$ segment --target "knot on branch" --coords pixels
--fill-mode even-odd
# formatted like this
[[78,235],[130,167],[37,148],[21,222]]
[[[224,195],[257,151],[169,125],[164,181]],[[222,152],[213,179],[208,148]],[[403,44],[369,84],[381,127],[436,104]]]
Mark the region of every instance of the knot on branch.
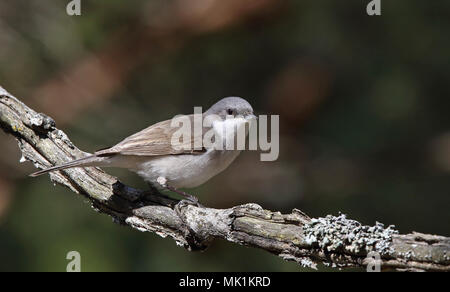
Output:
[[175,208],[176,212],[182,220],[184,226],[185,234],[184,234],[187,241],[187,248],[190,250],[205,250],[210,244],[215,237],[219,237],[223,238],[227,236],[233,221],[233,209],[217,209],[188,205],[178,204]]
[[56,129],[56,122],[50,117],[42,113],[28,113],[27,118],[24,122],[28,126],[32,129],[37,133],[43,135],[44,135],[53,130]]

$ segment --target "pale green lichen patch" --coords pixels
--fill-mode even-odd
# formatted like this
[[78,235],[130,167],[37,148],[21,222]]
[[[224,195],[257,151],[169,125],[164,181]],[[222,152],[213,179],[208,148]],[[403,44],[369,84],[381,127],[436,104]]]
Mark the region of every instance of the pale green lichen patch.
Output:
[[305,240],[309,245],[318,247],[330,252],[343,252],[347,251],[356,254],[363,254],[374,251],[384,254],[390,251],[393,235],[398,234],[398,231],[394,229],[394,226],[388,226],[386,229],[383,224],[377,222],[375,226],[365,226],[354,220],[347,219],[345,214],[338,216],[329,215],[324,218],[312,219],[310,223],[305,225]]
[[13,132],[17,132],[20,133],[24,130],[22,126],[15,122],[12,122],[11,125],[11,127],[10,127]]

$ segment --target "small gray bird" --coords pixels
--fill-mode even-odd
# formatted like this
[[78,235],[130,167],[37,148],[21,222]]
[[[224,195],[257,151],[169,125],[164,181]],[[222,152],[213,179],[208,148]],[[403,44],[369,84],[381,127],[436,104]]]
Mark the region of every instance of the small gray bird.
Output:
[[[172,137],[179,128],[171,126],[172,120],[166,120],[155,124],[125,139],[116,145],[106,149],[100,150],[89,156],[33,173],[29,176],[35,177],[50,172],[76,167],[113,167],[126,168],[136,173],[152,186],[158,188],[166,188],[183,196],[194,203],[198,203],[197,198],[177,189],[180,188],[192,188],[202,184],[228,167],[240,153],[240,150],[219,150],[214,147],[193,148],[200,138],[202,142],[205,134],[205,127],[200,135],[191,135],[191,140],[180,142],[188,147],[181,148],[173,147]],[[256,117],[250,104],[245,100],[239,97],[226,97],[217,102],[202,114],[202,118],[213,116],[211,127],[216,137],[220,138],[224,145],[231,139],[236,142],[236,135],[239,128],[244,126]],[[193,121],[195,116],[189,114],[188,118]]]

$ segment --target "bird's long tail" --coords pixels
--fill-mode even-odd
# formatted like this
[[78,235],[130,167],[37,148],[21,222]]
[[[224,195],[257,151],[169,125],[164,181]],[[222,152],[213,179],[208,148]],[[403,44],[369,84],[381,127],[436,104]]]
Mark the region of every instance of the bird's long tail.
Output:
[[55,166],[42,170],[38,171],[29,175],[32,177],[36,177],[50,172],[71,168],[76,167],[99,166],[100,162],[104,160],[106,158],[102,157],[98,157],[98,156],[94,154],[83,158],[71,161],[67,163],[61,165]]

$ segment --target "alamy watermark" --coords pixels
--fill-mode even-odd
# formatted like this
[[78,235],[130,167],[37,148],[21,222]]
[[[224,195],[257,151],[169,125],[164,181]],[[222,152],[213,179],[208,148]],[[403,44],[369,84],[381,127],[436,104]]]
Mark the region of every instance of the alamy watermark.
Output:
[[69,272],[81,272],[81,256],[79,252],[77,251],[71,251],[67,253],[66,258],[69,262],[66,267],[66,271]]
[[377,252],[369,252],[365,260],[367,263],[366,271],[369,272],[380,272],[381,270],[381,257],[379,253]]
[[366,8],[366,11],[369,16],[380,16],[381,14],[381,0],[371,0],[368,4]]
[[75,16],[73,15],[80,16],[81,14],[81,0],[73,0],[69,2],[66,7],[66,13],[70,16]]
[[269,116],[261,114],[258,118],[252,114],[246,116],[238,115],[228,115],[224,117],[215,114],[203,115],[201,107],[194,107],[194,114],[190,116],[186,115],[179,115],[172,118],[170,126],[174,129],[170,143],[172,148],[177,151],[196,151],[212,149],[215,150],[249,150],[253,151],[260,150],[264,152],[260,154],[260,161],[276,161],[279,155],[279,115],[270,115],[270,133],[268,127]]
[[[72,0],[67,4],[66,9],[66,13],[70,16],[80,16],[81,14],[81,0]],[[369,16],[376,16],[374,15],[380,16],[381,14],[381,0],[372,0],[367,4],[366,9],[366,11]]]

